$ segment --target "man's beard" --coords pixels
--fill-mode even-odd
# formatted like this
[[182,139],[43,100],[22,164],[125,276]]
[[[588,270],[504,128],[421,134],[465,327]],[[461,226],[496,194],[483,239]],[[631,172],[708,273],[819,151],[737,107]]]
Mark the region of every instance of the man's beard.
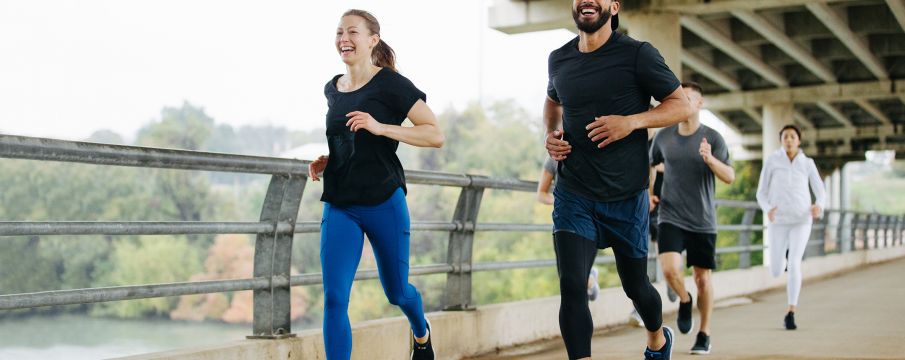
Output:
[[572,9],[573,20],[574,20],[578,30],[589,34],[593,34],[603,27],[609,20],[612,14],[610,13],[609,9],[604,10],[599,7],[597,9],[598,17],[597,21],[591,22],[589,23],[580,21],[580,14],[576,7]]

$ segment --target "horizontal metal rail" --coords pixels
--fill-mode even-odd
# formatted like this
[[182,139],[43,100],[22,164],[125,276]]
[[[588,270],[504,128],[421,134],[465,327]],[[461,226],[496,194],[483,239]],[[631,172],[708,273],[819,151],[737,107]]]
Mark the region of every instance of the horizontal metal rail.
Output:
[[275,229],[273,224],[257,222],[103,222],[0,222],[0,236],[30,236],[53,235],[172,235],[195,234],[264,234],[276,231],[290,231],[293,227],[288,223],[282,222],[277,225]]
[[274,174],[289,174],[307,176],[308,161],[276,158],[183,150],[91,143],[8,135],[0,135],[0,157],[22,159],[81,163],[99,165],[216,171],[243,173]]
[[269,279],[263,278],[253,278],[251,279],[207,281],[186,282],[165,284],[139,285],[51,291],[6,295],[0,295],[0,310],[7,310],[48,306],[71,305],[126,300],[211,293],[263,289],[271,287]]

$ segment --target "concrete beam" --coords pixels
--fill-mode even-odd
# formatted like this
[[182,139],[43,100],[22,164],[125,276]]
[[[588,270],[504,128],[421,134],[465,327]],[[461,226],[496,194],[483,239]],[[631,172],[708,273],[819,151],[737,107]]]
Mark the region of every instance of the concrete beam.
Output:
[[866,112],[872,116],[885,125],[892,125],[892,122],[886,114],[884,113],[877,107],[865,99],[856,99],[854,102],[862,108]]
[[[755,1],[749,0],[650,0],[645,8],[679,12],[685,14],[693,14],[698,15],[724,13],[739,9],[755,11],[754,10],[800,6],[812,3],[821,3],[828,2],[827,0],[759,0]],[[841,3],[854,2],[859,0],[829,0],[829,2],[835,3]]]
[[558,29],[568,29],[574,27],[574,21],[571,16],[571,2],[563,1],[527,1],[495,0],[489,9],[488,24],[493,29],[509,34],[515,34]]
[[849,27],[847,22],[825,3],[809,3],[806,6],[840,41],[848,47],[851,51],[871,72],[876,77],[880,80],[889,80],[889,75],[881,61],[871,52],[869,47],[864,40],[855,34]]
[[[849,140],[880,139],[895,134],[895,130],[894,126],[883,125],[874,127],[864,128],[845,128],[817,129],[813,131],[813,137],[806,136],[814,141],[830,141],[837,140],[842,141]],[[762,134],[743,134],[741,142],[743,146],[756,146],[762,143]]]
[[711,113],[715,116],[728,127],[740,135],[743,134],[742,130],[728,119],[725,115],[719,112],[715,111],[711,111]]
[[804,129],[809,130],[813,130],[816,128],[815,127],[812,121],[799,111],[797,110],[793,110],[793,116],[795,120],[801,124]]
[[682,62],[697,72],[713,81],[719,85],[731,91],[737,91],[741,90],[741,86],[734,76],[728,74],[709,63],[708,61],[693,53],[683,49],[681,55]]
[[681,24],[686,28],[713,45],[770,82],[780,87],[788,87],[788,83],[783,75],[776,69],[765,63],[758,57],[744,49],[723,33],[696,17],[690,16],[682,16],[680,20]]
[[836,82],[836,78],[830,69],[825,65],[816,59],[810,52],[788,37],[784,31],[779,29],[771,23],[761,16],[749,10],[733,10],[731,14],[759,33],[764,37],[797,61],[823,81],[830,83]]
[[833,106],[828,102],[824,101],[816,101],[815,105],[834,119],[840,123],[847,128],[855,128],[851,122],[843,113]]
[[763,119],[762,114],[755,109],[750,107],[747,107],[742,109],[743,112],[754,120],[757,124],[762,126],[763,124]]
[[905,0],[886,0],[886,2],[893,14],[904,31],[905,31]]
[[712,95],[708,96],[708,108],[716,111],[736,110],[748,107],[760,107],[770,103],[783,102],[804,103],[813,103],[818,100],[830,102],[851,101],[858,99],[880,99],[900,97],[905,101],[905,79],[895,81],[877,81],[840,84],[830,84],[779,89],[739,92]]

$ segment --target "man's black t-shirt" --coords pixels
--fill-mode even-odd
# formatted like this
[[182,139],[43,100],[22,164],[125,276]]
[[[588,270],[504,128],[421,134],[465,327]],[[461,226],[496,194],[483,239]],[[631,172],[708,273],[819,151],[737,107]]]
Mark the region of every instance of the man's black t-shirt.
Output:
[[602,202],[624,200],[649,187],[649,167],[646,129],[639,129],[602,149],[597,148],[598,143],[592,142],[585,127],[599,116],[612,115],[632,115],[649,110],[651,97],[661,100],[679,88],[680,82],[667,66],[657,50],[651,45],[614,32],[609,40],[597,50],[585,54],[578,50],[578,37],[550,54],[548,66],[548,97],[562,105],[564,138],[572,147],[572,151],[559,166],[560,181],[556,185],[592,200]]
[[399,125],[405,120],[409,111],[419,99],[426,101],[426,95],[414,86],[412,82],[397,72],[382,67],[369,82],[359,89],[348,92],[337,91],[336,84],[341,75],[337,75],[326,84],[324,91],[328,104],[326,119],[326,132],[329,149],[329,160],[324,172],[324,189],[321,200],[338,206],[359,205],[377,205],[388,199],[396,189],[401,187],[406,190],[403,168],[395,152],[399,142],[387,137],[373,135],[367,130],[352,132],[346,123],[350,118],[345,115],[354,111],[366,112],[382,124]]

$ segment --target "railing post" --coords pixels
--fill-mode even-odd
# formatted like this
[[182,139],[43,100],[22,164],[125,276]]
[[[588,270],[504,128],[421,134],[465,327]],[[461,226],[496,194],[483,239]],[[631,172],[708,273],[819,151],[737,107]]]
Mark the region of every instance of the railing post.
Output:
[[857,235],[861,215],[858,213],[848,213],[848,231],[845,232],[849,234],[849,239],[843,243],[843,252],[848,252],[856,250],[856,243],[858,239]]
[[468,186],[461,189],[454,216],[454,221],[459,229],[450,233],[447,257],[447,263],[452,266],[453,271],[447,275],[444,310],[450,311],[471,309],[472,281],[472,257],[476,223],[484,188]]
[[903,246],[901,245],[905,245],[905,236],[903,236],[903,231],[905,231],[905,215],[899,215],[898,217],[897,215],[898,222],[897,220],[898,225],[896,231],[896,236],[898,240],[898,245]]
[[[739,237],[738,245],[741,246],[747,247],[751,245],[751,239],[753,232],[750,228],[753,224],[757,210],[758,209],[750,208],[745,210],[743,216],[742,223],[746,228],[740,232]],[[739,263],[738,267],[743,269],[751,267],[751,253],[749,249],[745,249],[738,254],[739,258]]]
[[824,215],[818,219],[818,225],[820,225],[816,237],[820,245],[816,250],[817,256],[822,256],[826,255],[826,234],[829,228],[829,214],[824,212]]
[[868,218],[867,231],[870,232],[870,229],[873,228],[872,237],[873,248],[879,248],[879,231],[880,219],[879,214],[871,213]]
[[894,234],[893,238],[895,244],[900,246],[903,245],[902,229],[903,223],[903,215],[899,215],[895,217],[896,219],[896,224],[894,230]]
[[[254,261],[254,277],[262,277],[270,279],[270,288],[254,291],[253,310],[253,334],[249,339],[275,339],[296,336],[291,333],[290,316],[291,306],[289,285],[293,236],[301,199],[303,194],[307,178],[303,176],[273,175],[266,194],[260,218],[261,222],[273,223],[274,232],[269,234],[259,234],[256,239]],[[279,223],[289,223],[289,228],[279,232]]]
[[846,220],[850,217],[847,211],[841,210],[839,212],[839,220],[837,223],[836,235],[837,241],[837,248],[840,253],[844,253],[850,250],[849,242],[847,238],[850,232],[845,231],[850,223]]

